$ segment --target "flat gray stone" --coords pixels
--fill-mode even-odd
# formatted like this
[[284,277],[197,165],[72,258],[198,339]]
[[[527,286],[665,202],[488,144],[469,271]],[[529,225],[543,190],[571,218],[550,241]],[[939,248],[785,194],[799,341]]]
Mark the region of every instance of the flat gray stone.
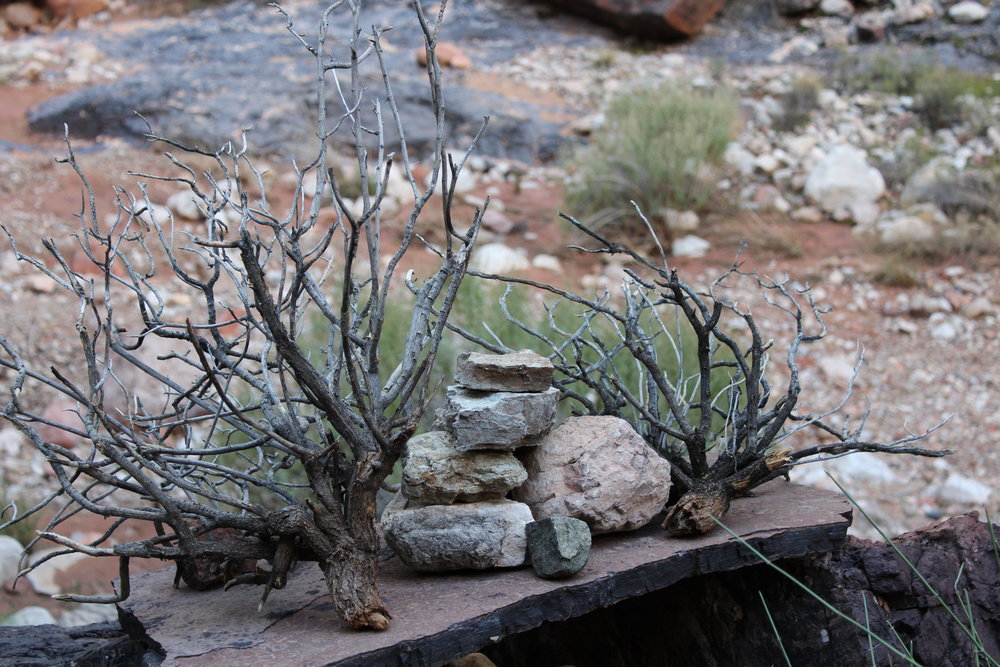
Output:
[[425,504],[451,504],[457,502],[474,502],[500,499],[527,479],[527,473],[523,465],[511,452],[486,450],[460,451],[455,448],[453,436],[445,431],[432,431],[412,437],[407,443],[402,461],[402,492],[408,499]]
[[528,349],[501,355],[481,353],[464,353],[458,356],[456,363],[455,383],[470,389],[486,391],[527,392],[541,392],[551,387],[554,376],[554,367],[550,360]]
[[551,517],[527,524],[526,531],[530,561],[535,573],[542,578],[551,579],[560,579],[574,575],[584,567],[588,559],[592,541],[589,527],[584,521],[568,517]]
[[513,450],[517,448],[536,444],[537,438],[550,430],[554,424],[560,392],[552,386],[544,392],[526,393],[502,392],[482,392],[454,386],[448,388],[448,402],[442,417],[443,425],[456,437],[455,447],[460,451],[479,449]]
[[524,526],[533,520],[530,510],[527,505],[509,500],[502,500],[451,505],[413,505],[400,493],[383,512],[381,520],[387,542],[402,561],[415,570],[429,572],[521,566],[525,561],[527,545]]
[[[166,655],[163,666],[307,664],[370,667],[409,664],[441,664],[494,643],[497,639],[582,614],[663,588],[694,575],[738,569],[760,563],[759,559],[722,529],[694,538],[672,538],[656,525],[638,531],[597,537],[586,566],[571,580],[548,580],[537,577],[530,568],[485,570],[431,575],[416,573],[395,558],[379,564],[379,592],[394,616],[385,632],[358,632],[345,629],[338,621],[319,567],[301,562],[283,589],[273,591],[262,613],[257,612],[261,588],[241,585],[226,592],[174,588],[172,566],[132,577],[132,596],[118,605],[135,633],[144,632]],[[754,497],[735,499],[723,522],[768,558],[775,561],[826,552],[844,543],[852,507],[842,495],[777,481],[759,488]]]

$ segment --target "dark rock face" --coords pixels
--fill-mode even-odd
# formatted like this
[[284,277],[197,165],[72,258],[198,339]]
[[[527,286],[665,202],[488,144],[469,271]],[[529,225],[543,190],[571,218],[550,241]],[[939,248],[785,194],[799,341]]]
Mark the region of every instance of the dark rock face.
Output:
[[[693,578],[662,590],[559,623],[549,623],[483,650],[491,659],[506,666],[537,666],[573,664],[578,667],[659,664],[675,667],[764,667],[786,663],[761,601],[762,594],[792,665],[900,665],[903,659],[869,637],[852,624],[834,614],[803,589],[765,564],[736,571]],[[919,664],[953,667],[976,664],[974,647],[966,634],[889,545],[851,539],[843,549],[824,556],[781,562],[781,566],[819,596],[900,650],[910,645]],[[972,512],[898,537],[895,542],[944,600],[965,620],[956,591],[968,596],[974,623],[987,653],[1000,659],[1000,572],[988,527]]]
[[599,22],[635,35],[666,41],[674,41],[696,35],[703,27],[726,4],[724,0],[547,0],[552,4],[577,12]]
[[63,628],[53,625],[18,627],[0,627],[0,665],[16,665],[20,667],[50,667],[70,665],[84,667],[141,665],[147,649],[143,644],[127,636],[116,623],[101,623],[77,627]]
[[[29,113],[31,130],[61,134],[66,123],[73,137],[119,136],[141,140],[150,126],[157,134],[212,150],[238,137],[242,127],[252,126],[251,147],[253,153],[295,157],[297,151],[313,145],[316,101],[313,81],[315,66],[301,44],[285,30],[285,20],[262,2],[239,1],[198,11],[176,20],[163,20],[128,33],[68,31],[60,35],[69,51],[82,42],[96,43],[110,58],[128,62],[132,72],[118,81],[83,88],[44,102]],[[530,162],[553,160],[563,142],[558,124],[543,119],[573,115],[573,110],[532,100],[512,99],[481,84],[466,86],[466,73],[446,70],[444,84],[448,112],[446,144],[464,149],[489,114],[490,125],[478,148],[481,154]],[[597,44],[599,36],[566,26],[570,20],[555,16],[542,21],[530,7],[517,3],[475,2],[454,3],[442,31],[443,39],[460,39],[476,67],[499,63],[538,44]],[[367,2],[361,25],[394,26],[387,38],[394,47],[384,55],[393,78],[393,91],[403,115],[409,147],[418,154],[432,146],[435,130],[424,71],[416,64],[414,52],[423,44],[410,3],[382,1]],[[319,17],[329,3],[317,1],[297,3],[293,10],[296,28],[313,41]],[[381,77],[373,60],[364,67],[368,96],[385,97]],[[338,36],[350,33],[350,14],[345,8],[332,14],[330,34]],[[339,59],[347,59],[342,42],[332,41]],[[337,94],[330,84],[331,100]]]

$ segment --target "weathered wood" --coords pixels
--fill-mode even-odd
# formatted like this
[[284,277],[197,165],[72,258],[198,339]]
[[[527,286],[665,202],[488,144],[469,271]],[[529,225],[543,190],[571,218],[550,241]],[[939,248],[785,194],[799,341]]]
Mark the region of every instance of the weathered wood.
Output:
[[[253,611],[259,590],[240,587],[224,593],[171,588],[172,572],[163,569],[133,579],[133,597],[119,606],[166,655],[165,665],[313,664],[318,665],[434,665],[476,650],[549,621],[560,621],[658,590],[695,575],[736,569],[758,563],[756,556],[723,531],[682,539],[668,537],[655,523],[637,532],[595,538],[588,564],[575,577],[560,581],[540,580],[529,568],[440,575],[417,574],[393,559],[382,564],[378,586],[396,619],[387,631],[379,633],[355,633],[340,627],[318,568],[306,563],[291,576],[285,589],[273,592],[263,613]],[[756,497],[735,500],[725,523],[770,558],[781,559],[825,552],[843,543],[850,520],[850,505],[839,495],[778,482],[762,488]]]
[[670,41],[692,37],[700,32],[706,23],[714,17],[725,5],[725,0],[548,0],[549,3],[581,14],[599,22],[633,34],[651,38]]

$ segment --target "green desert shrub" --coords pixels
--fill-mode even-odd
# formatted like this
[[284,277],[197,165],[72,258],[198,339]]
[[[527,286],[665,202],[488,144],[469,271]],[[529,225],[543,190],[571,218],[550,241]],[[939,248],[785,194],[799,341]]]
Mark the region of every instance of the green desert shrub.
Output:
[[589,218],[594,226],[620,225],[625,218],[635,218],[631,200],[653,218],[663,209],[698,209],[706,204],[716,187],[710,173],[721,163],[723,154],[736,129],[739,116],[739,98],[733,91],[722,88],[699,90],[687,84],[675,83],[641,89],[618,98],[606,109],[606,123],[594,133],[590,145],[576,152],[569,160],[570,171],[574,174],[567,196],[568,207],[578,216]]
[[833,69],[833,86],[843,93],[880,92],[898,95],[909,95],[915,98],[915,108],[921,119],[932,130],[972,120],[977,125],[983,125],[983,100],[990,100],[1000,95],[1000,82],[990,77],[941,65],[932,53],[925,51],[906,53],[885,51],[874,54],[859,54],[842,58]]

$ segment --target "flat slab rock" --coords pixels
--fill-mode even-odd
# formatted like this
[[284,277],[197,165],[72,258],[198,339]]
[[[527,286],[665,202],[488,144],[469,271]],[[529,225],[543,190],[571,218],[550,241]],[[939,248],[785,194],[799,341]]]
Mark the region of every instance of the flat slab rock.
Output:
[[[760,562],[747,548],[721,530],[693,539],[670,538],[654,524],[637,532],[595,537],[588,562],[576,576],[562,581],[542,580],[530,568],[428,575],[414,572],[395,559],[382,563],[379,587],[394,616],[390,629],[381,633],[360,633],[343,629],[337,621],[318,567],[303,563],[282,590],[273,592],[263,613],[256,612],[260,591],[257,587],[237,587],[227,592],[172,588],[173,567],[133,577],[132,598],[119,605],[124,613],[123,624],[147,635],[166,655],[164,666],[192,665],[239,666],[250,664],[371,665],[434,665],[473,652],[509,635],[535,628],[545,622],[569,618],[668,586],[694,575],[737,569]],[[736,500],[725,520],[728,526],[769,558],[780,559],[829,551],[844,541],[852,510],[841,495],[777,481],[761,489],[756,497]]]

